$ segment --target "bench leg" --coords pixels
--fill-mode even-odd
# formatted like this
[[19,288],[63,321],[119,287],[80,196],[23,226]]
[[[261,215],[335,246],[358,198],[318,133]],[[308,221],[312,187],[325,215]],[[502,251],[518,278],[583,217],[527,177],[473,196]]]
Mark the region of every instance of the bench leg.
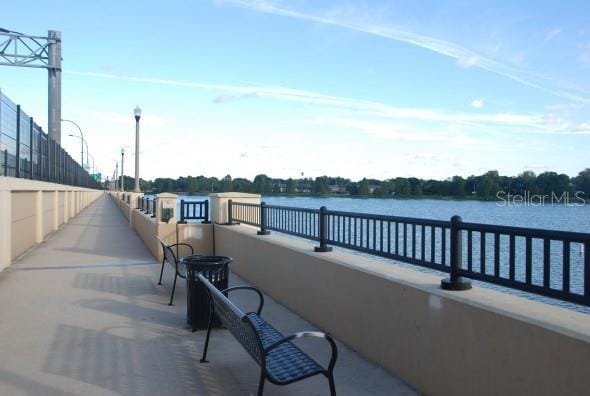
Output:
[[333,373],[330,373],[328,376],[329,383],[330,389],[330,395],[332,396],[336,396],[335,382],[334,381]]
[[168,305],[171,306],[173,305],[173,300],[175,292],[176,283],[178,275],[178,274],[175,270],[175,275],[173,285],[172,294],[171,292],[171,297],[170,301]]
[[265,379],[264,369],[261,368],[261,372],[259,382],[257,394],[257,396],[262,396],[264,387]]
[[213,317],[213,308],[212,306],[210,307],[209,320],[208,327],[202,357],[200,361],[202,363],[204,363],[209,362],[206,359],[210,337],[211,329],[212,329]]
[[165,258],[164,256],[162,263],[161,271],[159,279],[158,285],[162,285],[162,279],[163,273],[165,262]]

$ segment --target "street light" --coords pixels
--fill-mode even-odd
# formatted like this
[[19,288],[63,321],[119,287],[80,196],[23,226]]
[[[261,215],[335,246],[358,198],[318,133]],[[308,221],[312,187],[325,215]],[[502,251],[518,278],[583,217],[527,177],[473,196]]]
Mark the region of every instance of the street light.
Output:
[[[97,168],[96,167],[96,162],[94,157],[92,156],[94,155],[89,154],[88,149],[87,150],[87,164],[90,170],[90,168],[92,169],[92,173],[93,175],[99,173]],[[92,158],[92,166],[90,167],[90,163],[88,157],[89,155],[91,160]]]
[[[79,139],[80,137],[82,141],[81,144],[81,165],[83,169],[84,167],[84,144],[86,144],[87,150],[87,154],[88,152],[88,146],[84,138],[83,132],[77,123],[71,120],[63,119],[60,120],[63,122],[68,122],[74,125],[78,130],[80,134]],[[78,136],[70,134],[69,136],[75,137],[79,137]],[[87,161],[88,159],[88,154],[87,156]]]
[[124,148],[121,148],[121,172],[120,191],[123,192],[124,192]]
[[137,193],[141,192],[140,186],[139,173],[139,123],[141,116],[141,110],[138,105],[134,110],[134,114],[136,122],[135,157],[135,179],[134,192]]
[[118,191],[118,179],[119,175],[118,168],[119,163],[117,161],[116,164],[116,168],[113,177],[113,186],[115,191]]

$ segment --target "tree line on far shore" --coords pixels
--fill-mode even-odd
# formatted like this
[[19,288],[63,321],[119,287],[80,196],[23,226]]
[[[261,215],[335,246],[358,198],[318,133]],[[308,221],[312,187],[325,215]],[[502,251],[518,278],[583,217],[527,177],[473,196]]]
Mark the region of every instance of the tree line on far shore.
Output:
[[[241,178],[232,178],[229,174],[222,178],[199,176],[180,177],[176,179],[168,178],[159,178],[140,181],[142,191],[155,193],[166,192],[190,194],[204,194],[214,192],[242,192],[269,195],[287,195],[291,196],[302,195],[326,196],[379,197],[436,197],[490,199],[496,199],[499,192],[515,195],[553,195],[560,196],[565,193],[574,194],[580,192],[586,200],[590,198],[590,168],[587,168],[574,177],[554,172],[544,172],[537,175],[531,171],[526,171],[516,176],[502,176],[496,171],[489,171],[481,175],[468,177],[454,176],[444,180],[440,180],[398,177],[384,180],[369,179],[365,178],[356,182],[346,178],[325,176],[313,178],[288,179],[272,178],[263,174],[258,175],[252,180]],[[132,191],[135,178],[125,176],[124,182],[126,191]]]

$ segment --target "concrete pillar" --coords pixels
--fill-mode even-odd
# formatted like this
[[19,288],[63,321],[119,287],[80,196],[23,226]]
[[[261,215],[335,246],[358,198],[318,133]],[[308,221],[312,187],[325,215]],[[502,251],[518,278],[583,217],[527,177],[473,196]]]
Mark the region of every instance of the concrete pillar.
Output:
[[171,223],[177,223],[177,216],[176,212],[177,202],[177,195],[168,193],[162,193],[156,195],[157,202],[156,203],[156,217],[158,222]]
[[234,202],[239,202],[256,204],[260,204],[261,200],[261,195],[255,194],[232,192],[225,193],[215,193],[209,194],[210,199],[211,217],[211,222],[219,224],[224,224],[228,223],[228,210],[227,203],[230,199]]
[[0,190],[0,270],[2,270],[10,265],[11,261],[11,249],[12,243],[11,239],[12,233],[12,199],[10,190]]
[[67,189],[65,192],[64,190],[64,209],[63,214],[64,212],[64,219],[63,217],[64,224],[68,222],[70,217],[69,208],[69,197],[70,193]]
[[58,216],[59,208],[59,191],[54,191],[51,193],[53,196],[53,215],[51,220],[53,224],[52,229],[52,231],[57,231],[59,227],[59,220]]
[[129,225],[132,229],[133,227],[133,221],[134,213],[137,207],[137,201],[139,197],[143,197],[145,193],[137,193],[133,192],[135,193],[129,193]]
[[69,194],[69,200],[68,198],[69,204],[69,218],[73,218],[75,215],[75,196],[74,191],[70,191]]
[[35,217],[36,221],[35,224],[35,242],[38,243],[42,242],[43,238],[44,213],[43,208],[43,191],[37,191],[35,197]]

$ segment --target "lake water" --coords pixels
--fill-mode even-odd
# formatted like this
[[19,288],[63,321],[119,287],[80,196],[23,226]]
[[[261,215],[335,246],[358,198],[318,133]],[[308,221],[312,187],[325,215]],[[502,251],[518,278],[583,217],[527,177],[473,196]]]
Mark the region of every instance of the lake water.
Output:
[[277,197],[272,196],[262,198],[267,204],[320,209],[318,208],[325,205],[328,209],[357,212],[441,220],[449,220],[454,215],[460,215],[465,222],[469,222],[550,229],[590,233],[590,204],[582,206],[549,205],[541,206],[500,206],[503,202],[418,199],[386,199],[326,198],[302,197]]
[[[465,222],[492,224],[590,233],[590,204],[580,205],[547,204],[543,206],[521,205],[505,205],[501,202],[496,202],[420,199],[381,199],[298,197],[285,197],[270,196],[262,198],[268,205],[275,205],[319,209],[322,205],[333,210],[441,220],[449,220],[454,215],[460,215]],[[473,282],[479,285],[496,289],[557,305],[563,306],[590,314],[590,307],[572,304],[478,282]],[[571,276],[572,292],[583,286],[583,266],[580,254],[572,254],[572,272]],[[533,270],[533,283],[542,284],[542,271],[535,271],[535,267],[540,268],[538,264],[542,262],[542,257],[535,253],[535,264]],[[561,277],[560,272],[552,273],[551,286],[559,288]],[[522,256],[517,252],[517,279],[524,276],[523,266],[518,263]],[[399,265],[421,271],[431,272],[433,271],[408,264]],[[559,250],[552,247],[552,262],[559,263],[559,257],[553,257]],[[203,200],[207,197],[181,197],[186,200]],[[371,256],[376,259],[391,262],[391,260]],[[542,249],[535,249],[542,253]]]

